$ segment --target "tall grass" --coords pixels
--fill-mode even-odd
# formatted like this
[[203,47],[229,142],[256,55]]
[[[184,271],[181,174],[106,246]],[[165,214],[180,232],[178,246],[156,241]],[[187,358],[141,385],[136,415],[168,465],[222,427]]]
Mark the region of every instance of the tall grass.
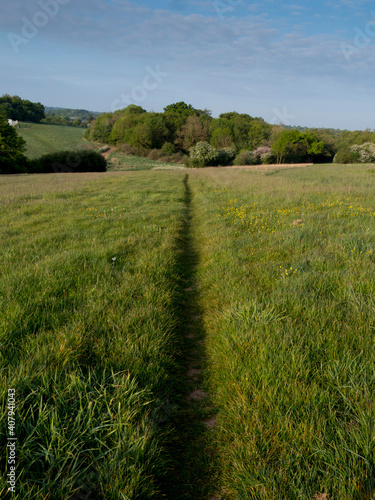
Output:
[[198,277],[200,282],[204,327],[207,334],[206,347],[209,359],[209,376],[212,398],[219,409],[213,441],[219,448],[221,468],[220,498],[247,499],[371,499],[375,492],[375,333],[375,269],[375,179],[369,166],[326,166],[280,171],[230,171],[223,169],[191,173],[195,212],[195,238],[201,250]]
[[9,387],[16,390],[17,484],[16,499],[74,499],[89,498],[124,499],[160,497],[160,478],[168,471],[169,461],[165,448],[171,414],[162,410],[173,395],[175,383],[176,354],[179,350],[174,309],[176,276],[175,247],[183,211],[183,174],[158,172],[131,174],[79,174],[4,178],[0,223],[2,272],[0,280],[1,451],[4,461],[1,468],[0,497],[7,497],[6,473],[7,393]]

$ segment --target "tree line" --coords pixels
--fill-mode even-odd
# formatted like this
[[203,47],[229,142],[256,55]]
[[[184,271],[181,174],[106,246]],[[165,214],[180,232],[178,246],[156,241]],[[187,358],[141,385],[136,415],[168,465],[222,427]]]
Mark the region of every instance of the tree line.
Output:
[[118,146],[126,152],[158,159],[176,161],[189,157],[190,166],[200,166],[224,164],[289,163],[309,162],[316,163],[337,161],[344,162],[353,158],[351,147],[369,142],[375,142],[375,133],[368,130],[351,132],[353,131],[319,128],[295,128],[269,124],[259,117],[253,117],[245,113],[231,112],[220,114],[218,118],[213,118],[209,110],[196,109],[190,104],[179,102],[165,106],[163,112],[148,112],[140,106],[132,105],[112,113],[104,113],[95,120],[85,134],[87,139],[98,142]]
[[12,96],[5,94],[0,97],[0,119],[9,119],[21,121],[25,121],[39,123],[45,118],[45,107],[40,103],[34,103],[28,100],[25,100],[16,95]]
[[[270,125],[261,118],[234,111],[221,114],[216,119],[208,109],[196,109],[190,104],[179,102],[166,106],[162,112],[148,112],[140,106],[132,105],[112,113],[93,113],[88,111],[59,108],[49,108],[47,116],[43,105],[6,94],[0,98],[0,121],[7,119],[51,123],[68,124],[68,119],[78,126],[87,120],[89,125],[84,136],[91,141],[113,145],[127,153],[145,156],[151,159],[184,163],[192,167],[202,167],[212,165],[245,165],[277,163],[312,163],[333,162],[342,163],[375,162],[375,132],[370,130],[358,131],[318,128],[286,127],[282,125]],[[8,141],[20,146],[12,149],[22,153],[21,139],[4,129],[2,124],[4,137],[0,136],[0,147],[4,164],[5,153],[9,147]]]
[[56,107],[45,107],[45,117],[42,121],[42,123],[68,126],[81,127],[85,128],[102,113],[93,112],[83,109],[62,108]]

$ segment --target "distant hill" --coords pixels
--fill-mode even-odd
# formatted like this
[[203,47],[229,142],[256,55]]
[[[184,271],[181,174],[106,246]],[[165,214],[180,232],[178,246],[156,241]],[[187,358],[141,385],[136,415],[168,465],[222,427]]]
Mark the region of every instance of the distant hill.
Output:
[[83,140],[84,129],[82,128],[54,125],[26,123],[22,122],[17,130],[18,134],[23,137],[26,142],[27,147],[26,156],[30,158],[35,158],[50,153],[63,150],[74,150],[90,148],[89,143]]
[[87,127],[89,123],[95,119],[103,113],[101,113],[87,110],[83,109],[63,108],[57,107],[51,107],[45,106],[45,112],[46,118],[42,121],[45,123],[65,125],[80,126]]

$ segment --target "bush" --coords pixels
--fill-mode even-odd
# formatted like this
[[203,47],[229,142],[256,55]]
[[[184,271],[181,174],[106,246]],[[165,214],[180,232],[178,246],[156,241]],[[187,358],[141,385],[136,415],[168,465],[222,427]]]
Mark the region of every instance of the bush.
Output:
[[176,153],[176,149],[175,145],[169,142],[165,142],[162,147],[161,150],[163,154],[167,155],[171,155],[175,153]]
[[131,155],[136,155],[138,150],[132,145],[125,143],[121,143],[123,144],[117,145],[117,150],[123,153]]
[[361,163],[374,163],[375,161],[375,144],[370,142],[366,142],[361,145],[353,145],[351,148],[352,152],[358,157],[358,161]]
[[260,156],[255,155],[253,152],[249,151],[242,151],[235,157],[234,161],[234,165],[239,165],[237,166],[246,165],[255,165],[260,163]]
[[218,164],[219,154],[216,149],[206,142],[199,142],[193,146],[189,149],[189,153],[190,157],[189,166],[193,168],[197,168],[211,166],[215,166]]
[[28,160],[24,157],[20,157],[16,160],[0,156],[0,174],[19,174],[28,172]]
[[350,146],[345,146],[338,151],[334,157],[333,162],[336,163],[342,164],[353,163],[358,163],[359,159],[359,157],[358,153],[354,152]]
[[100,153],[93,151],[63,151],[59,152],[48,154],[36,159],[29,161],[28,173],[58,173],[81,172],[105,172],[107,169],[107,161]]
[[271,152],[265,152],[260,155],[260,162],[264,165],[271,164],[275,163],[275,158]]
[[220,165],[224,166],[232,164],[233,161],[236,155],[235,150],[232,148],[227,147],[229,148],[224,148],[219,150],[218,153],[217,164]]
[[152,160],[161,161],[165,156],[165,154],[159,149],[152,149],[148,151],[147,158]]

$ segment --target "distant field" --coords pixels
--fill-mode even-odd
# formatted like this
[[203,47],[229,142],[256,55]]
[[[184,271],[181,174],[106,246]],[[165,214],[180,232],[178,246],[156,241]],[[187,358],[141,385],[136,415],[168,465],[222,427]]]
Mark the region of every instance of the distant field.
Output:
[[86,130],[82,128],[54,125],[27,123],[21,123],[21,128],[17,130],[18,134],[23,137],[27,144],[27,150],[26,155],[30,158],[35,158],[50,153],[61,150],[72,150],[83,149],[89,147],[89,143],[83,140],[83,135]]
[[[1,402],[0,436],[8,436],[6,401],[8,388],[16,388],[18,493],[13,498],[20,500],[136,499],[201,500],[373,500],[375,483],[375,165],[326,165],[302,167],[235,169],[227,168],[3,177],[0,192],[0,258],[0,338]],[[6,493],[5,467],[0,472],[0,498]],[[144,170],[154,168],[153,162],[143,161]],[[3,438],[1,453],[6,456],[6,442]]]
[[154,169],[161,170],[166,170],[185,169],[184,165],[178,164],[165,163],[158,161],[151,160],[146,158],[133,155],[131,155],[116,151],[114,151],[109,154],[108,159],[108,170],[111,171],[138,170],[150,170]]

